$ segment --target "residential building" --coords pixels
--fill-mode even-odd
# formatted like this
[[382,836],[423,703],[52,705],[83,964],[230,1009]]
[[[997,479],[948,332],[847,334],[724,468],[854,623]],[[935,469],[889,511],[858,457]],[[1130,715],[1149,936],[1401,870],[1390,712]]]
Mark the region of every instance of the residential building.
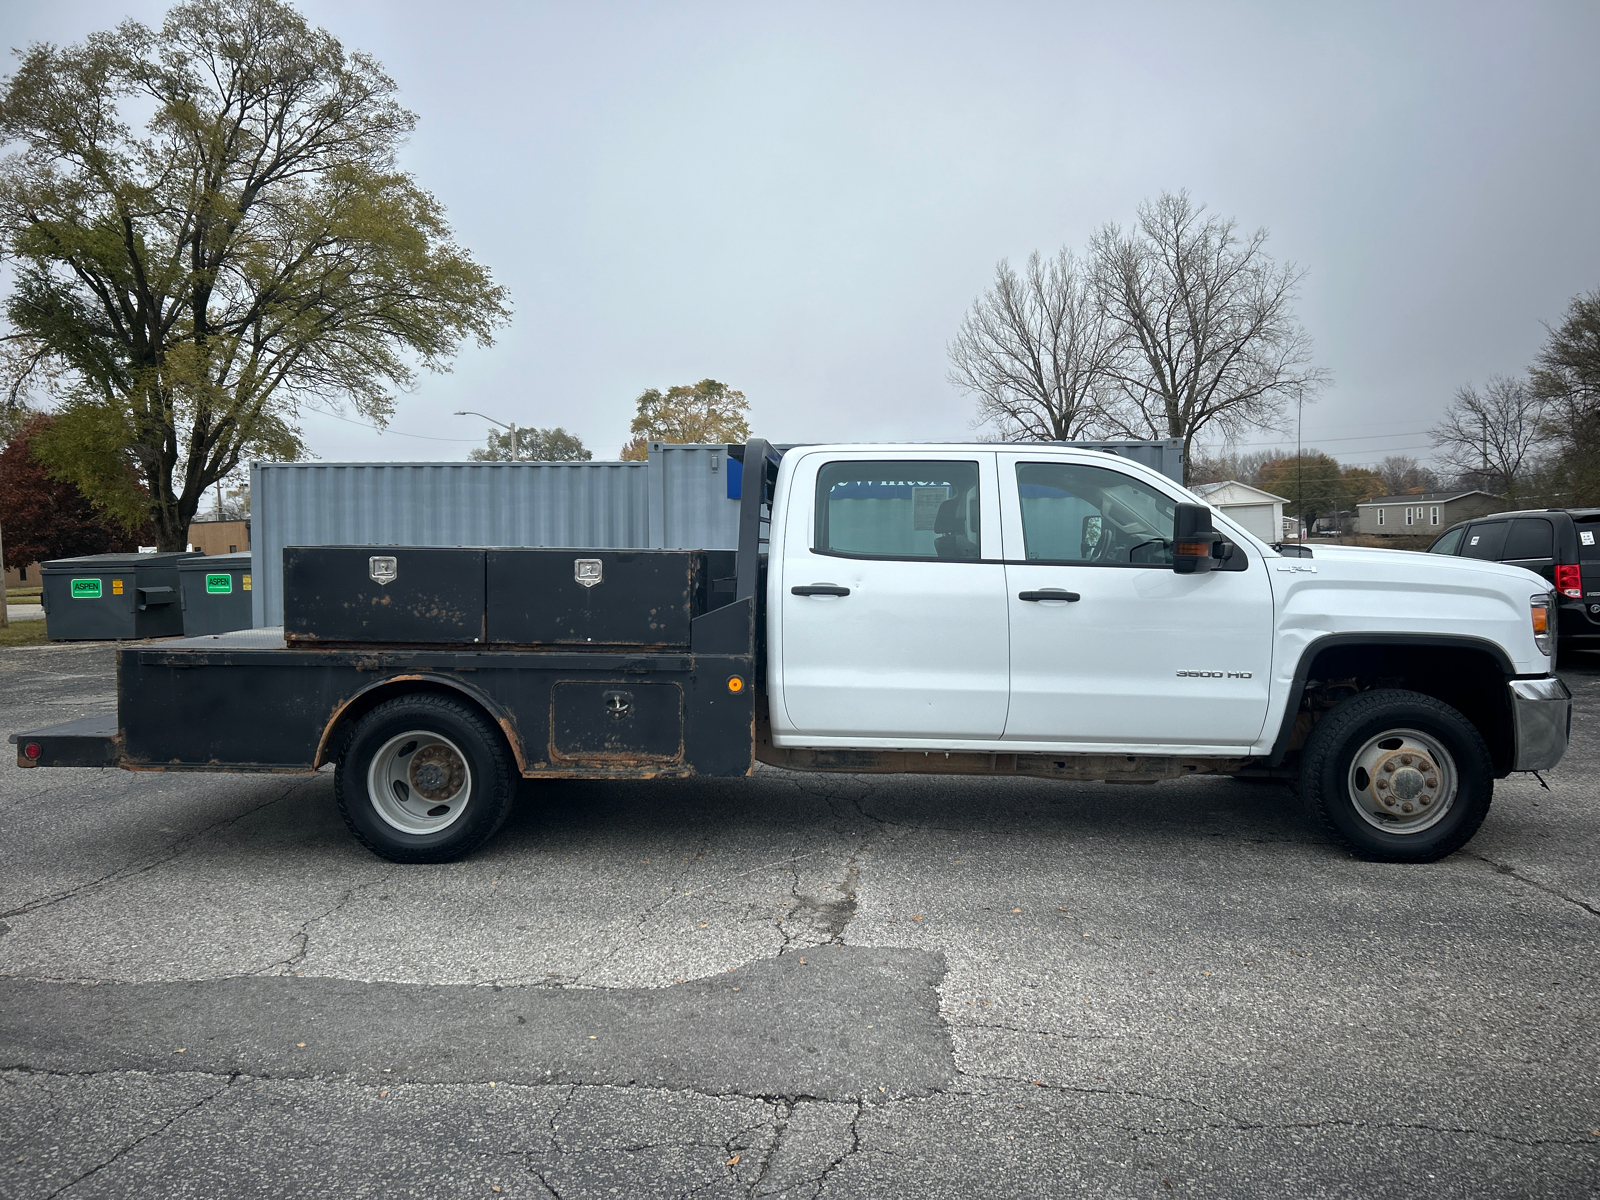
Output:
[[1283,540],[1285,527],[1283,505],[1288,502],[1285,498],[1244,483],[1230,480],[1221,482],[1197,485],[1190,489],[1227,516],[1269,544]]
[[1491,494],[1477,490],[1452,491],[1382,497],[1357,504],[1358,531],[1363,534],[1382,536],[1419,536],[1439,533],[1457,521],[1491,513],[1503,509],[1503,502]]

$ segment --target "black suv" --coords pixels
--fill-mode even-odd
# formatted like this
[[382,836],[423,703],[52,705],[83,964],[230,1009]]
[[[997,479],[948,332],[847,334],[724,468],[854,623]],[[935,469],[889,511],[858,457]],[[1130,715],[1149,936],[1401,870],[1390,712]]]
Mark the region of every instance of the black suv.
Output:
[[1522,566],[1543,576],[1557,594],[1559,608],[1558,637],[1561,649],[1600,648],[1600,508],[1582,509],[1552,509],[1499,513],[1459,523],[1444,532],[1428,549],[1431,553],[1450,554]]

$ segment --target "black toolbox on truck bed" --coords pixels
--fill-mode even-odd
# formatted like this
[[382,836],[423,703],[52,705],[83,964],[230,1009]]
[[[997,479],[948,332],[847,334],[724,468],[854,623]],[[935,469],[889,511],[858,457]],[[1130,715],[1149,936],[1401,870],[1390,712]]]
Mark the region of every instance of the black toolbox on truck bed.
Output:
[[284,552],[285,637],[290,643],[489,644],[555,646],[688,647],[693,619],[732,599],[734,551],[480,548],[344,547],[287,547]]

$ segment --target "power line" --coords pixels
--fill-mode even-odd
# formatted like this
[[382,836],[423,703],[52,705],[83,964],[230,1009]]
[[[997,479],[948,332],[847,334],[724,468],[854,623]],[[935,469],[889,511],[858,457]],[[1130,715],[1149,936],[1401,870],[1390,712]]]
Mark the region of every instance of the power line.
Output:
[[324,410],[312,409],[314,413],[347,423],[374,430],[380,434],[391,434],[415,439],[442,442],[477,444],[481,439],[467,439],[445,438],[428,435],[422,435],[381,427]]

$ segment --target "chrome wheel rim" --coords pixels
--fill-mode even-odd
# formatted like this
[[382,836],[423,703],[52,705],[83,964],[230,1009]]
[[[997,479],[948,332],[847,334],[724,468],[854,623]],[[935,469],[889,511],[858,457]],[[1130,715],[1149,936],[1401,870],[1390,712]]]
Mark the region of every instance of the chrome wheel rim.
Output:
[[1453,806],[1458,788],[1458,774],[1452,756],[1436,738],[1411,728],[1386,731],[1368,740],[1354,756],[1347,777],[1347,791],[1354,808],[1366,823],[1385,832],[1404,835],[1420,833],[1439,823]]
[[435,834],[458,821],[469,804],[472,788],[471,768],[459,748],[449,740],[433,732],[411,731],[390,738],[374,755],[368,773],[368,790],[372,805],[382,820],[392,827],[409,835]]

